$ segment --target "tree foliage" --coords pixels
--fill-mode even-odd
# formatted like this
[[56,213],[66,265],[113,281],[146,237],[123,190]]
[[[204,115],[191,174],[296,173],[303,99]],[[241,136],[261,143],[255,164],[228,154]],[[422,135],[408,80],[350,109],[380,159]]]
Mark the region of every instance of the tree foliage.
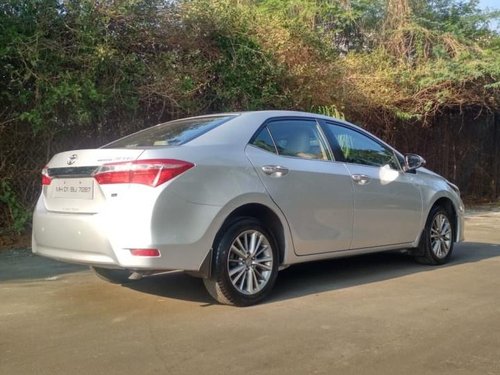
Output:
[[[405,112],[421,119],[446,106],[480,105],[489,108],[497,106],[496,84],[499,70],[498,53],[499,37],[487,27],[489,19],[497,15],[480,11],[476,1],[436,0],[432,1],[412,0],[292,0],[288,1],[266,0],[248,1],[220,0],[160,1],[132,0],[106,1],[84,0],[7,0],[0,5],[0,101],[2,105],[1,123],[21,122],[31,126],[35,132],[43,129],[54,133],[80,127],[90,127],[90,134],[129,130],[128,123],[160,120],[164,118],[210,111],[287,107],[305,109],[315,106],[334,104],[347,107],[353,95],[366,97],[367,105],[397,114]],[[373,94],[374,86],[384,85],[386,92]]]
[[17,177],[20,165],[32,181],[51,154],[64,148],[94,147],[116,137],[164,120],[209,112],[279,108],[333,113],[386,132],[398,123],[431,124],[441,113],[467,111],[498,111],[500,106],[500,36],[488,26],[498,13],[480,11],[477,0],[183,0],[5,0],[0,3],[0,173],[4,199],[0,199],[0,215],[11,222],[27,221],[20,211],[30,208],[37,191],[35,187],[19,192],[23,185]]

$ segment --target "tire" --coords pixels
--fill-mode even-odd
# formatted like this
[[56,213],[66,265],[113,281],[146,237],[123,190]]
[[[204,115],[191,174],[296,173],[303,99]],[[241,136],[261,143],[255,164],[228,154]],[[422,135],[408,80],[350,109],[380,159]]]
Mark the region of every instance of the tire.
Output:
[[454,230],[450,213],[440,206],[437,206],[432,208],[428,218],[419,243],[418,252],[415,258],[416,261],[423,264],[434,265],[441,265],[447,263],[452,255],[454,242]]
[[119,269],[109,269],[91,266],[90,265],[90,269],[92,269],[99,278],[108,282],[115,284],[125,284],[131,282],[129,278],[132,273],[131,271]]
[[267,297],[275,284],[278,272],[279,261],[278,250],[275,239],[259,221],[253,218],[238,218],[225,228],[214,245],[214,253],[212,278],[204,279],[205,287],[212,297],[221,304],[240,306],[247,306],[255,304]]

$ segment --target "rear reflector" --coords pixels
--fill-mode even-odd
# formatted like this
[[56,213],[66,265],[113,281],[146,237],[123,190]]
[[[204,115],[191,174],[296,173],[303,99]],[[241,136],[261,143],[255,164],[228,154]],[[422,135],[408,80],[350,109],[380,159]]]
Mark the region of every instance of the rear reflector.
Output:
[[109,163],[103,165],[97,170],[93,176],[99,184],[133,183],[146,185],[154,187],[158,186],[168,181],[186,171],[194,166],[194,164],[184,161],[173,159],[150,159],[146,160],[138,160],[130,162]]
[[44,167],[42,170],[41,175],[42,173],[42,180],[41,178],[42,185],[50,185],[52,180],[48,174],[48,170],[47,167]]
[[131,254],[134,256],[154,257],[158,257],[161,255],[160,254],[159,250],[155,249],[130,249]]

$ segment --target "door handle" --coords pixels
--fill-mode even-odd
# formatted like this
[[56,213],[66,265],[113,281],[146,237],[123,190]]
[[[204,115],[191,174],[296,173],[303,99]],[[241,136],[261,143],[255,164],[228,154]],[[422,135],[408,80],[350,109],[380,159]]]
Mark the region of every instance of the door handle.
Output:
[[266,165],[261,168],[264,173],[272,177],[281,177],[286,175],[289,171],[289,169],[285,167],[277,165]]
[[370,178],[368,176],[361,174],[355,174],[351,176],[353,181],[359,185],[365,185],[369,183],[370,182]]

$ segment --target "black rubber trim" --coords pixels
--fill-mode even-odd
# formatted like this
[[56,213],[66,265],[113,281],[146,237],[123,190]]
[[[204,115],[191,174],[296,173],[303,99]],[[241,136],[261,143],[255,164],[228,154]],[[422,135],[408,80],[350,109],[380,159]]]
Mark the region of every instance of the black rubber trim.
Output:
[[50,168],[48,170],[48,175],[51,177],[67,177],[71,178],[82,177],[92,177],[94,173],[98,168],[98,166],[86,166],[84,167],[72,167]]

